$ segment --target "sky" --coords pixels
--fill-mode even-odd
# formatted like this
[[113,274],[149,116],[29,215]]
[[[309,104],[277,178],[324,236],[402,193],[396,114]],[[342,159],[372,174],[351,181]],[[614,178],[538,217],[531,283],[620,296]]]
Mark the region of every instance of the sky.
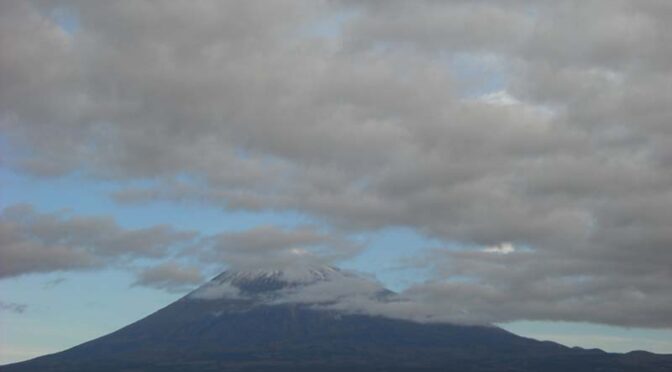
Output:
[[0,364],[62,350],[124,326],[176,300],[223,270],[276,269],[307,263],[333,265],[363,273],[412,300],[404,315],[472,324],[496,324],[522,335],[611,351],[647,350],[672,354],[672,68],[672,4],[665,0],[459,1],[246,0],[242,1],[0,1]]

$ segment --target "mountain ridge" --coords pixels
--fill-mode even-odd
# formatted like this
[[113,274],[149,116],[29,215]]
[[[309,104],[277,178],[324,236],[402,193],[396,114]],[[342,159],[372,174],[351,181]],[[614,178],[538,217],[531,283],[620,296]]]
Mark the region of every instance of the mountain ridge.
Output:
[[[243,273],[231,271],[220,274],[208,283],[164,308],[112,333],[62,352],[11,365],[1,366],[0,371],[14,372],[153,371],[342,371],[465,371],[469,372],[506,371],[529,372],[533,371],[556,372],[570,370],[574,372],[611,371],[663,372],[672,370],[672,357],[645,353],[613,354],[602,351],[567,347],[550,341],[539,341],[519,336],[497,327],[436,323],[422,323],[370,314],[354,313],[316,306],[311,297],[303,297],[306,301],[283,301],[283,296],[296,296],[306,289],[317,288],[318,292],[342,283],[361,285],[371,281],[339,269],[328,269],[295,276],[274,272]],[[200,297],[194,294],[222,286],[239,291],[220,291],[218,296]],[[379,286],[372,281],[371,288],[363,293],[374,293]]]

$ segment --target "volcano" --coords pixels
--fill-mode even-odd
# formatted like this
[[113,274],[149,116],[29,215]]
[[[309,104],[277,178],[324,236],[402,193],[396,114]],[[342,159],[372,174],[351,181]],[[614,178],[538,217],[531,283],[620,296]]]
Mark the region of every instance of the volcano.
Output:
[[623,354],[607,353],[597,349],[570,348],[556,343],[539,341],[518,336],[495,326],[483,326],[417,321],[363,311],[355,304],[378,304],[382,308],[400,301],[397,295],[375,281],[332,267],[310,267],[296,270],[227,271],[170,305],[115,332],[58,353],[23,362],[0,367],[0,371],[12,372],[17,371],[99,371],[276,371],[456,371],[465,372],[510,371],[578,372],[607,371],[672,372],[672,356],[638,352]]

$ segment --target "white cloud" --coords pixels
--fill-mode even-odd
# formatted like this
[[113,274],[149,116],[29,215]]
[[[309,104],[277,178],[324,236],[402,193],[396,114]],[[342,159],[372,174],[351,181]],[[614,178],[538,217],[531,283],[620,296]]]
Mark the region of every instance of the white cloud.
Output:
[[487,247],[483,249],[483,251],[489,253],[504,254],[508,254],[513,252],[516,250],[513,244],[509,243],[500,243],[502,244]]
[[488,93],[479,97],[479,101],[480,100],[486,103],[498,106],[511,106],[520,104],[522,103],[508,92],[504,90],[499,91]]
[[205,285],[190,294],[189,293],[189,298],[204,300],[231,299],[235,299],[240,298],[240,290],[236,287],[228,283],[221,283],[213,282]]

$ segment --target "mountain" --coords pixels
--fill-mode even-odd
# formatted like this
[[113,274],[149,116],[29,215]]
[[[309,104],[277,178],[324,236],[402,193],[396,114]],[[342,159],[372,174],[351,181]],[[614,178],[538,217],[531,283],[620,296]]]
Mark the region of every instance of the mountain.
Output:
[[0,367],[3,372],[48,371],[139,371],[321,371],[458,371],[463,372],[510,371],[578,372],[607,371],[672,372],[672,357],[641,352],[621,354],[567,347],[551,342],[543,342],[518,336],[497,327],[426,323],[367,314],[344,305],[365,300],[382,304],[397,301],[396,295],[376,282],[333,267],[308,267],[281,271],[228,271],[172,304],[120,330],[62,352],[19,363]]

